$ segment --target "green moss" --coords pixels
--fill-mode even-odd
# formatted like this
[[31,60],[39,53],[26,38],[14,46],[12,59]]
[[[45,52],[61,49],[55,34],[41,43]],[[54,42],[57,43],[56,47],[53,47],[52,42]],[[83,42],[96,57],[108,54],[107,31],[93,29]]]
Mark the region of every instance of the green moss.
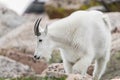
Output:
[[41,80],[65,80],[67,78],[65,77],[58,78],[52,77],[46,77]]
[[0,78],[0,80],[4,80],[6,79]]
[[110,11],[120,11],[120,3],[110,3],[112,4],[107,4],[108,8],[109,6]]
[[85,4],[80,7],[80,10],[85,10],[91,7],[101,5],[100,3],[94,0],[90,0],[89,4]]
[[76,9],[67,9],[60,7],[56,8],[51,5],[47,5],[45,6],[45,10],[47,13],[50,19],[57,18],[61,18],[65,17],[69,15],[73,12],[79,10],[85,10],[93,6],[96,6],[101,4],[99,3],[98,2],[94,0],[90,0],[89,4],[82,5],[80,8]]
[[52,53],[51,57],[52,55],[52,57],[49,62],[50,63],[61,63],[62,61],[60,54],[60,51],[58,50],[54,50]]
[[120,52],[117,52],[115,56],[117,60],[120,60]]
[[11,79],[0,78],[0,80],[65,80],[67,78],[65,77],[58,78],[52,77],[23,77],[19,78],[15,78]]
[[47,6],[46,5],[45,10],[47,13],[50,19],[57,18],[61,18],[65,17],[69,15],[73,12],[77,10],[73,9],[66,9],[59,7],[61,8],[56,8],[52,6]]

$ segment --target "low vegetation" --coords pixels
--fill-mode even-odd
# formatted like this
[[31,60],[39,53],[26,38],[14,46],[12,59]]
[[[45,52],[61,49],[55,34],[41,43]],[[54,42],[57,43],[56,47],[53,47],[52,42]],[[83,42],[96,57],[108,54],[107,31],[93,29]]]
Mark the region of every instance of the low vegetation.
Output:
[[65,80],[67,78],[63,77],[59,78],[51,77],[22,77],[18,78],[12,78],[10,79],[0,78],[0,80]]

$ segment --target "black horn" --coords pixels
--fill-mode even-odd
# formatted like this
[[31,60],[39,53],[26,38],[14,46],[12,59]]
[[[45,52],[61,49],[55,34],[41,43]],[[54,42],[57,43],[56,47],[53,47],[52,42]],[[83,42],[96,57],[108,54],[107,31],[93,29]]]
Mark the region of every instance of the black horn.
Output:
[[34,32],[36,36],[40,36],[41,34],[39,31],[39,25],[42,19],[43,18],[41,18],[37,19],[37,21],[35,23],[34,28]]

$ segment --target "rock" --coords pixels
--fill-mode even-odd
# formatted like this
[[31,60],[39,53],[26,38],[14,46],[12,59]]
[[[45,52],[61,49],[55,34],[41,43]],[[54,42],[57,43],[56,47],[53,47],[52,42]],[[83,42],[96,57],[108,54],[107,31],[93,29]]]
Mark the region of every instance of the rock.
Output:
[[66,80],[92,80],[92,77],[88,75],[84,76],[82,76],[79,74],[69,74]]
[[1,5],[0,6],[0,37],[6,34],[11,31],[11,30],[15,28],[23,23],[25,23],[26,20],[23,18],[22,17],[22,16],[17,15],[15,12],[9,9],[8,9],[5,7]]
[[105,13],[109,16],[112,27],[112,50],[113,52],[111,53],[114,53],[120,50],[120,19],[119,21],[120,17],[120,13],[118,12],[112,12],[108,13]]
[[[112,27],[112,31],[117,32],[120,32],[120,12],[111,12],[106,14],[109,16]],[[115,31],[114,30],[117,28],[117,30]]]
[[93,64],[89,66],[87,72],[89,75],[93,76],[94,66]]
[[[103,2],[110,4],[108,3],[119,2],[119,0],[118,0],[106,0]],[[96,0],[101,2],[103,1],[101,0]]]
[[120,33],[116,33],[112,34],[112,51],[111,49],[112,53],[117,53],[115,52],[120,51]]
[[120,11],[120,1],[118,0],[96,0],[102,3],[106,9],[110,12],[111,10],[111,12],[116,11],[114,12],[119,11]]
[[63,65],[63,64],[58,63],[54,63],[49,66],[48,67],[48,68],[43,71],[41,75],[43,77],[47,76],[48,77],[56,77],[54,78],[66,77],[67,75],[64,70]]
[[[41,77],[46,77],[44,76],[51,77],[59,78],[63,77],[68,78],[65,80],[80,80],[84,77],[82,76],[78,74],[66,74],[64,70],[63,65],[62,63],[53,63],[55,64],[50,64],[52,65],[48,66],[48,68],[43,71],[41,75]],[[84,78],[84,79],[81,80],[83,80],[91,80],[92,77],[88,75],[87,74]],[[89,67],[89,69],[90,69],[90,68]],[[88,70],[88,72],[89,72],[89,71]]]
[[26,51],[24,50],[30,51],[34,51],[35,45],[35,37],[33,31],[33,26],[34,26],[33,22],[28,23],[24,24],[23,25],[11,31],[11,32],[0,39],[0,48],[6,48],[7,49],[14,48],[22,50]]
[[2,56],[0,56],[0,77],[5,78],[14,78],[23,76],[27,75],[31,75],[35,73],[33,71],[29,66],[25,65],[24,65],[20,63],[6,57]]
[[119,65],[120,59],[120,51],[118,51],[112,54],[111,55],[110,61],[109,62],[105,73],[102,78],[102,80],[108,79],[109,80],[117,76],[120,76],[120,63]]
[[116,76],[115,78],[111,79],[112,80],[120,80],[120,76]]
[[10,29],[6,26],[0,21],[0,37],[6,34]]

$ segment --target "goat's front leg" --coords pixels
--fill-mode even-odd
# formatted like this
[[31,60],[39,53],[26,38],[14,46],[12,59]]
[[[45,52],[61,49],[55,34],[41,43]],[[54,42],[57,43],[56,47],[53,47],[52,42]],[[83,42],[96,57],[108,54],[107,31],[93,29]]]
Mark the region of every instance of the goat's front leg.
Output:
[[63,65],[66,73],[68,74],[72,73],[72,64],[66,60],[64,58],[63,60]]
[[73,73],[78,73],[84,76],[86,75],[88,67],[89,67],[93,59],[93,56],[91,55],[86,55],[83,57],[73,65],[73,70],[72,68],[73,72],[72,70]]
[[66,73],[68,74],[72,73],[72,67],[73,65],[67,60],[66,59],[65,57],[67,57],[63,54],[68,54],[64,51],[66,50],[61,49],[61,56],[63,60],[63,65]]

